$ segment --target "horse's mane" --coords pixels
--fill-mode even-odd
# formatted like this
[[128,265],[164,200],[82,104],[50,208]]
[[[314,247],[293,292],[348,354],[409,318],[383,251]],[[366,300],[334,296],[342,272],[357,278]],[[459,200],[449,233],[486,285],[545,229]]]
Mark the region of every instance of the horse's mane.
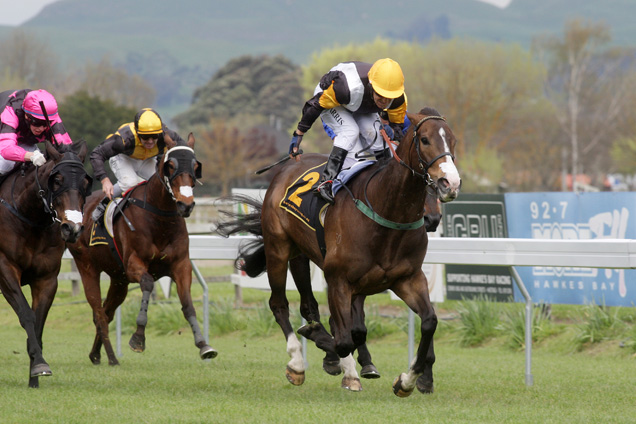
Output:
[[419,114],[421,114],[429,116],[441,116],[441,115],[435,108],[429,107],[423,107],[419,112]]

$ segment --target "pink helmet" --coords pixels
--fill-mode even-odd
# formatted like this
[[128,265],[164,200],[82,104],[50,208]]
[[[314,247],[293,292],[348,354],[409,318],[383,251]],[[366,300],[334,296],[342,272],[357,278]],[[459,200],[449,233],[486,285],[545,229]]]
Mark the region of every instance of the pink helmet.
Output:
[[37,90],[33,90],[26,94],[22,107],[25,112],[26,113],[33,116],[34,118],[42,120],[45,119],[40,103],[43,102],[47,115],[50,120],[57,118],[58,110],[58,106],[54,97],[48,91],[41,89]]

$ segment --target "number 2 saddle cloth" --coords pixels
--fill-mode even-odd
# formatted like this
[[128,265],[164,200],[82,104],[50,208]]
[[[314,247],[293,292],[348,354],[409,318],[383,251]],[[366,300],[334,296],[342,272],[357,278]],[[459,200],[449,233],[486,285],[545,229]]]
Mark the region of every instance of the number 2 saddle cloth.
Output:
[[[326,162],[324,163],[309,169],[295,180],[286,190],[285,195],[281,201],[279,206],[294,216],[314,231],[323,256],[323,258],[326,252],[326,247],[324,237],[324,219],[328,205],[324,199],[316,193],[316,189],[320,183],[321,178]],[[343,170],[333,182],[333,192],[334,198],[338,191],[343,186],[361,171],[376,162],[371,160],[358,162],[350,168]]]

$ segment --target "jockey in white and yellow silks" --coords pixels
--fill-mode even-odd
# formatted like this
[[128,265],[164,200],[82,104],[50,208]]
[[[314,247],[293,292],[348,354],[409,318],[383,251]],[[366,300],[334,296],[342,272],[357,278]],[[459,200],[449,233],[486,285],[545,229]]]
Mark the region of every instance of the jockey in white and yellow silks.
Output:
[[[119,197],[129,189],[143,181],[148,180],[156,171],[156,157],[164,153],[165,145],[164,134],[168,134],[177,144],[185,144],[184,140],[174,131],[165,126],[157,112],[149,108],[144,108],[137,113],[133,122],[121,125],[115,133],[108,135],[106,139],[91,152],[90,159],[94,172],[94,177],[101,182],[103,191],[106,196],[104,200]],[[105,170],[105,161],[108,161],[111,169],[117,179],[117,183],[112,184]],[[98,221],[105,208],[106,203],[100,203],[93,214],[94,221]]]
[[[58,113],[58,106],[54,97],[44,89],[37,90],[24,89],[16,91],[12,90],[0,93],[0,175],[8,174],[15,166],[16,162],[25,162],[30,161],[37,166],[42,166],[47,160],[37,147],[37,143],[41,143],[48,139],[55,143],[64,144],[72,144],[72,140],[63,125]],[[42,108],[42,104],[46,113],[46,117]]]
[[401,132],[407,107],[407,101],[404,89],[404,76],[398,63],[388,58],[377,60],[374,64],[359,62],[344,62],[338,64],[322,77],[314,92],[314,96],[305,103],[301,119],[291,140],[289,154],[299,161],[298,148],[303,134],[308,131],[318,117],[335,133],[333,148],[323,172],[323,182],[317,191],[328,203],[333,203],[332,182],[343,167],[348,167],[371,154],[381,154],[386,146],[379,130],[382,126],[379,114],[383,113],[390,125]]

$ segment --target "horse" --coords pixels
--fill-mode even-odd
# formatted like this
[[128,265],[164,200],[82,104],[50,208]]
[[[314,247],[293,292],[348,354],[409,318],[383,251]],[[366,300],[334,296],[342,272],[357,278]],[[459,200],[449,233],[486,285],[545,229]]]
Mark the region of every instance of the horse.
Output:
[[[87,151],[86,143],[82,140],[72,145],[59,145],[55,147],[49,141],[45,141],[46,163],[39,167],[26,163],[19,165],[9,174],[4,177],[0,187],[0,226],[3,236],[0,240],[0,290],[17,315],[27,335],[27,350],[30,361],[28,387],[39,388],[39,377],[52,375],[51,368],[44,358],[42,338],[45,322],[57,291],[58,284],[57,277],[59,273],[66,242],[74,242],[82,231],[82,212],[86,196],[92,183],[84,168],[84,161]],[[28,284],[31,289],[31,307],[20,287]]]
[[445,119],[434,108],[424,108],[418,113],[409,113],[408,118],[412,123],[390,160],[377,162],[361,171],[358,176],[337,193],[335,204],[328,207],[324,215],[324,236],[326,248],[324,256],[313,230],[280,207],[290,187],[300,181],[307,182],[297,192],[309,190],[321,178],[317,168],[325,162],[325,155],[305,154],[300,161],[289,161],[279,165],[262,202],[252,199],[251,204],[257,212],[235,217],[220,227],[220,233],[224,235],[245,231],[258,237],[241,248],[236,262],[250,277],[267,270],[271,293],[269,305],[287,340],[287,351],[291,358],[286,367],[286,377],[293,385],[304,383],[304,366],[300,344],[291,326],[285,288],[287,267],[297,282],[306,280],[310,260],[322,269],[326,280],[332,335],[320,323],[318,309],[305,289],[301,291],[301,314],[309,323],[297,331],[322,349],[343,359],[343,387],[360,390],[359,380],[346,373],[352,368],[351,352],[366,342],[363,305],[365,297],[391,289],[421,318],[421,338],[416,357],[407,371],[398,376],[393,384],[393,392],[401,398],[410,395],[416,386],[421,393],[433,392],[433,364],[435,360],[433,338],[437,323],[437,317],[430,302],[426,278],[421,269],[428,245],[424,216],[428,190],[432,188],[441,202],[453,201],[459,193],[461,182],[454,160],[454,152],[457,141]]
[[[202,164],[196,160],[194,149],[195,139],[191,132],[185,145],[179,145],[169,137],[165,138],[167,151],[157,161],[157,168],[152,177],[129,190],[119,204],[113,205],[120,213],[114,220],[112,226],[112,246],[102,241],[107,237],[97,238],[97,231],[102,223],[93,223],[92,212],[104,196],[102,192],[95,193],[87,199],[83,225],[94,230],[84,233],[75,243],[67,245],[79,270],[87,301],[92,308],[96,334],[89,358],[94,365],[101,363],[101,348],[103,343],[110,366],[119,365],[109,337],[108,325],[113,319],[115,311],[126,299],[129,283],[139,283],[142,293],[141,305],[136,321],[137,327],[129,342],[131,350],[142,353],[145,349],[145,332],[149,300],[156,280],[167,275],[175,282],[184,317],[190,324],[201,359],[209,359],[217,356],[217,351],[207,344],[199,325],[191,297],[192,267],[189,257],[189,239],[185,221],[195,206],[193,188],[197,179],[201,177]],[[102,304],[99,274],[103,271],[110,276],[110,286],[106,297]]]

